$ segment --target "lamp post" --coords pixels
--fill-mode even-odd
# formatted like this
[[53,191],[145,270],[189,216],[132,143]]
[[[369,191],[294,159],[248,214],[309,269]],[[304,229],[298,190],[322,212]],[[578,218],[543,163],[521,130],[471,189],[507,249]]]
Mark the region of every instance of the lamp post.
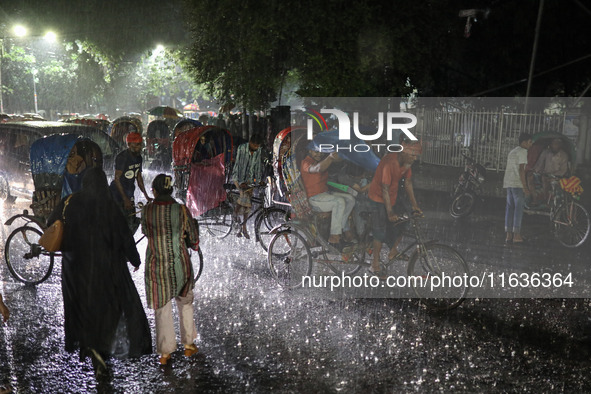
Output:
[[[5,35],[4,37],[4,30],[0,39],[0,113],[4,113],[3,100],[3,95],[2,74],[2,66],[4,51],[4,43]],[[18,37],[24,37],[27,33],[27,29],[20,25],[16,25],[13,29],[14,34]]]
[[4,49],[4,37],[3,37],[1,38],[0,39],[0,113],[4,113],[3,103],[2,80],[2,64]]
[[37,97],[36,84],[36,80],[37,70],[35,69],[32,70],[33,78],[34,96],[34,102],[35,114],[39,113],[38,112],[38,104]]

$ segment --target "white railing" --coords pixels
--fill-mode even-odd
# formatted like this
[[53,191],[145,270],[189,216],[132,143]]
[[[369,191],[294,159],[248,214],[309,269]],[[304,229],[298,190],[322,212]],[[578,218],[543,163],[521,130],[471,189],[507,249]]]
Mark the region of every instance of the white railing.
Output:
[[423,142],[423,153],[421,157],[422,162],[431,164],[462,167],[465,159],[460,155],[468,149],[467,154],[488,169],[500,171],[504,170],[508,153],[518,144],[519,133],[526,132],[533,134],[544,132],[552,132],[563,133],[565,114],[550,115],[542,113],[521,114],[517,113],[506,113],[501,111],[481,112],[447,112],[439,110],[423,110],[414,111],[418,121],[416,129]]

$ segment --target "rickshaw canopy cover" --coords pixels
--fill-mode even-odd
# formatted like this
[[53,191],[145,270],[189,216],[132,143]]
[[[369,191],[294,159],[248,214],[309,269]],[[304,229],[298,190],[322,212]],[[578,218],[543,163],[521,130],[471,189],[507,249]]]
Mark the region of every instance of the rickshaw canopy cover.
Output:
[[[194,150],[202,134],[212,130],[222,130],[226,135],[227,142],[224,148],[224,156],[223,161],[226,162],[231,161],[233,148],[232,143],[232,137],[226,130],[220,129],[212,125],[201,126],[183,132],[176,136],[173,142],[173,157],[174,165],[180,166],[183,165],[189,165],[191,162]],[[217,146],[216,148],[216,155],[220,154]]]
[[[330,130],[332,131],[320,132],[314,136],[313,141],[316,146],[324,145],[322,151],[324,153],[331,153],[337,151],[337,146],[339,156],[369,171],[374,172],[376,170],[380,160],[377,155],[373,152],[367,144],[355,136],[352,136],[350,140],[339,140],[339,130]],[[354,146],[366,145],[366,151],[355,151]],[[326,148],[329,144],[332,148]]]
[[32,175],[44,173],[51,174],[62,174],[65,170],[69,154],[75,144],[81,137],[74,134],[57,134],[44,137],[37,140],[31,145],[30,152],[31,169]]

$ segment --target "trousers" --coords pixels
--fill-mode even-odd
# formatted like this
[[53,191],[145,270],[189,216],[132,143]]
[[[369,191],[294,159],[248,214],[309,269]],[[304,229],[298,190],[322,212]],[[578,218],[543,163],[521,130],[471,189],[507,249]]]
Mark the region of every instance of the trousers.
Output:
[[308,199],[310,204],[314,210],[321,212],[331,212],[331,222],[330,235],[338,235],[342,234],[343,230],[349,230],[348,223],[348,219],[355,205],[355,197],[348,193],[330,192],[325,192],[313,196]]
[[[177,347],[176,337],[173,320],[172,307],[172,300],[160,308],[155,310],[156,346],[157,354],[169,354],[175,351]],[[194,297],[192,291],[184,297],[178,296],[173,299],[176,301],[179,318],[180,332],[182,345],[192,345],[197,336],[196,328],[193,317],[193,301]]]

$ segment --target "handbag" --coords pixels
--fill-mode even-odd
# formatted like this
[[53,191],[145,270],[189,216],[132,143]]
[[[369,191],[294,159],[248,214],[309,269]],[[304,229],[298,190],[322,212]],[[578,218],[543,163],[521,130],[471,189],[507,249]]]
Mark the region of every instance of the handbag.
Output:
[[39,245],[43,247],[46,251],[51,252],[55,252],[60,250],[62,245],[65,222],[65,211],[70,199],[72,195],[67,197],[64,203],[64,207],[62,211],[62,219],[59,219],[53,222],[52,225],[47,228],[42,235],[39,240]]

